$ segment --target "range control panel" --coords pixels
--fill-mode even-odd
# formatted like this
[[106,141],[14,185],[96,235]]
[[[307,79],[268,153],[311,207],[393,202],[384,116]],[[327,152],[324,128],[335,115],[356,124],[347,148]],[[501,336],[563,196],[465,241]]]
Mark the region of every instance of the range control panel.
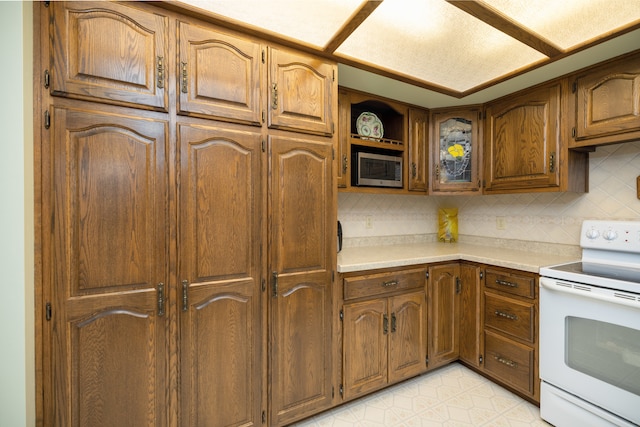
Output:
[[602,220],[585,220],[582,225],[582,230],[580,244],[582,248],[588,248],[612,251],[619,251],[636,253],[640,253],[640,221],[624,221]]

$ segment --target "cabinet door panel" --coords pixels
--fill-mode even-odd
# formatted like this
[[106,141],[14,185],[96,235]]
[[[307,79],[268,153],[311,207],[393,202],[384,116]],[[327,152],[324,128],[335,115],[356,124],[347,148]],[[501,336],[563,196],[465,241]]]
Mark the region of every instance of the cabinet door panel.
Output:
[[458,340],[459,320],[458,313],[459,299],[456,293],[456,279],[458,272],[458,264],[448,264],[429,268],[428,298],[429,302],[429,318],[428,322],[429,328],[429,369],[449,362],[458,358],[459,350]]
[[261,151],[261,134],[252,132],[231,130],[222,126],[181,125],[179,129],[180,169],[179,201],[181,222],[179,254],[181,287],[180,291],[181,405],[183,426],[200,425],[217,426],[261,424],[263,371],[261,341],[263,335],[260,282],[264,236],[260,226],[261,213],[264,208]]
[[282,425],[331,406],[332,353],[332,275],[335,259],[336,229],[334,183],[332,172],[331,144],[296,138],[271,136],[269,143],[269,187],[270,255],[272,272],[270,330],[271,356],[271,417],[273,425]]
[[270,71],[268,89],[269,127],[274,128],[297,130],[326,135],[333,135],[333,113],[334,98],[338,95],[334,84],[335,76],[335,66],[320,59],[280,49],[270,48],[269,53]]
[[576,83],[577,97],[577,110],[576,139],[586,139],[600,136],[613,135],[640,129],[640,64],[637,58],[626,60],[579,78]]
[[460,359],[475,366],[479,366],[481,326],[480,320],[481,316],[481,281],[480,277],[481,267],[471,264],[461,263],[460,268],[461,293],[460,296],[460,322],[459,345],[459,355]]
[[179,111],[183,113],[207,117],[226,119],[260,126],[261,114],[261,46],[257,42],[232,36],[213,29],[180,22],[179,27],[180,42],[179,49],[181,79],[178,83],[179,103]]
[[52,2],[55,33],[53,37],[52,76],[51,90],[53,95],[58,95],[97,100],[101,102],[133,104],[167,110],[166,74],[169,59],[168,42],[168,18],[157,13],[146,12],[137,8],[108,2]]
[[556,187],[559,185],[559,172],[561,165],[560,119],[562,84],[555,84],[510,99],[489,107],[487,111],[487,126],[485,150],[486,178],[486,190]]
[[409,109],[409,149],[408,188],[409,191],[416,191],[427,192],[428,179],[427,178],[427,161],[429,142],[429,119],[427,111],[415,109]]
[[[387,354],[388,340],[387,298],[344,305],[343,334],[343,371],[344,399],[349,399],[380,388],[387,384],[387,375],[388,359]],[[387,322],[387,332],[383,331]]]
[[426,303],[424,291],[420,291],[391,298],[390,304],[389,367],[389,382],[407,378],[420,373],[426,370],[426,352],[427,348],[425,324],[426,320]]
[[59,265],[54,271],[49,291],[53,295],[52,348],[53,375],[50,384],[55,388],[44,393],[55,398],[51,424],[69,426],[100,425],[126,425],[157,426],[166,424],[167,317],[159,308],[159,296],[165,297],[167,289],[160,284],[166,282],[167,246],[166,229],[167,225],[166,192],[168,181],[165,153],[167,123],[104,113],[54,108],[52,114],[51,150],[44,156],[51,156],[51,176],[44,180],[53,196],[52,260]]
[[480,134],[480,115],[478,110],[468,110],[435,112],[432,117],[433,125],[433,172],[432,185],[433,191],[442,192],[458,192],[462,191],[476,193],[480,191],[480,151],[481,147]]

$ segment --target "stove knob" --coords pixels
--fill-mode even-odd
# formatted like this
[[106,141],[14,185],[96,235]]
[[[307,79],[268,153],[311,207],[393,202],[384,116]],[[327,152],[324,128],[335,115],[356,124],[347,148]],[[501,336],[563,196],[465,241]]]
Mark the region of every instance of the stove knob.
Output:
[[593,240],[599,237],[600,236],[600,232],[596,229],[594,228],[590,228],[592,229],[587,230],[586,235],[587,238]]
[[615,240],[618,236],[617,232],[611,228],[604,233],[604,239],[610,241]]

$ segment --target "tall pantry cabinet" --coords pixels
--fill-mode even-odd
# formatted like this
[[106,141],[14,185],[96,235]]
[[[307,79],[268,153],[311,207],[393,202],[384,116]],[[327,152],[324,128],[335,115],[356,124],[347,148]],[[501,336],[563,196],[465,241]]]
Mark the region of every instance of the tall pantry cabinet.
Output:
[[171,426],[284,425],[328,407],[332,404],[334,338],[332,322],[336,203],[332,129],[337,111],[336,65],[148,4],[99,2],[35,3],[37,88],[40,176],[36,177],[41,222],[37,258],[39,328],[38,424],[61,426],[110,425]]

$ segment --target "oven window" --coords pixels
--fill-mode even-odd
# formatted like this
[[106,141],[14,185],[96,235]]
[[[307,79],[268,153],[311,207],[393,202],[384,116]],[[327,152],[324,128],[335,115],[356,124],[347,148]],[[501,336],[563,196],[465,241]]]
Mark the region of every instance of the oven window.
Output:
[[640,396],[640,331],[622,326],[600,321],[571,316],[566,318],[566,340],[565,363],[570,367],[576,370],[634,394]]

